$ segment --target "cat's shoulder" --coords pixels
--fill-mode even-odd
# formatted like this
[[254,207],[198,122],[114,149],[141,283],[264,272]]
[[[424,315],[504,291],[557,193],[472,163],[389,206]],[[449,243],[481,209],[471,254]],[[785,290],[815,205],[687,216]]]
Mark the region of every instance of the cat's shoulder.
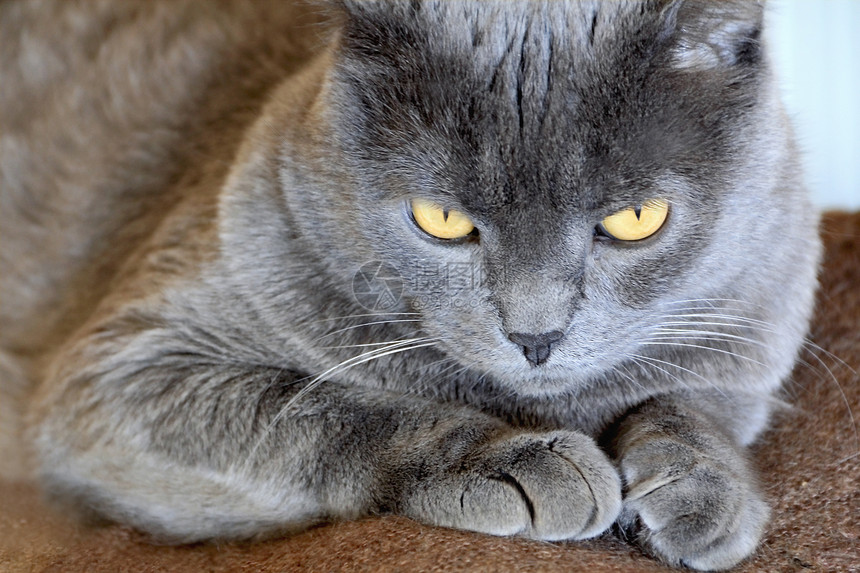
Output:
[[0,296],[0,419],[0,450],[6,455],[20,438],[18,417],[38,376],[34,364],[46,361],[116,287],[118,273],[150,255],[152,241],[179,244],[191,236],[211,233],[217,195],[246,129],[254,121],[272,88],[295,71],[326,39],[326,16],[320,9],[297,2],[215,2],[207,0],[149,0],[50,2],[8,0],[0,3],[0,133]]

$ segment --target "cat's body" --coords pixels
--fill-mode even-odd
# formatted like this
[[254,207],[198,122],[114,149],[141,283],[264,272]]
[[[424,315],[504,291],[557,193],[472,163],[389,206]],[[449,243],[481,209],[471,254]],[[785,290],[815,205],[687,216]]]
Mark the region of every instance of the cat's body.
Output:
[[[68,5],[47,25],[32,3],[0,5],[2,64],[2,324],[0,354],[4,455],[9,460],[32,442],[33,463],[49,492],[169,540],[251,537],[317,522],[392,511],[435,524],[548,539],[583,538],[601,533],[617,518],[664,560],[700,568],[729,567],[754,549],[768,515],[742,450],[765,426],[773,395],[791,368],[811,311],[818,251],[814,220],[796,172],[793,146],[758,39],[762,8],[756,3],[643,2],[356,3],[322,8],[172,2]],[[604,217],[656,197],[668,199],[669,217],[659,232],[641,242],[620,244],[594,234]],[[415,195],[468,214],[481,234],[448,244],[423,234],[407,211]],[[381,261],[397,269],[396,299],[379,310],[355,293],[360,267]],[[554,333],[551,343],[514,343],[523,334]]]

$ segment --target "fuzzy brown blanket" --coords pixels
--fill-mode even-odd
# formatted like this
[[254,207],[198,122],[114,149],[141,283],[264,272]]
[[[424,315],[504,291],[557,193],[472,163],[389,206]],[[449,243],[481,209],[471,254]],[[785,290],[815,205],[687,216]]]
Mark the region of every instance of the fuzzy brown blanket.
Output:
[[[387,517],[319,527],[291,537],[262,543],[169,547],[149,545],[143,536],[117,525],[96,528],[77,525],[40,503],[38,491],[29,484],[0,484],[0,571],[86,571],[90,572],[145,571],[583,571],[598,573],[614,571],[664,571],[668,570],[610,533],[589,542],[554,544],[492,537],[419,525],[404,518]],[[737,571],[860,571],[860,440],[855,416],[860,417],[860,259],[860,212],[852,214],[828,213],[821,227],[826,248],[819,302],[809,346],[786,388],[793,409],[781,413],[772,428],[753,450],[774,512],[764,543],[752,559],[742,564]]]

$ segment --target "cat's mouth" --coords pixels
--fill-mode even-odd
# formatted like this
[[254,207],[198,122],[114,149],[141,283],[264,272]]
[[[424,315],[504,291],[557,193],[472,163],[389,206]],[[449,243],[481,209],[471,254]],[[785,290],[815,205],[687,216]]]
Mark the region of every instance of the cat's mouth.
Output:
[[444,353],[457,360],[464,368],[468,368],[479,378],[484,378],[521,396],[544,397],[557,395],[588,383],[599,373],[591,352],[578,353],[574,351],[572,341],[556,332],[551,332],[544,336],[530,337],[515,333],[506,338],[500,330],[496,344],[481,348],[473,348],[469,345],[457,344],[440,340],[438,346]]

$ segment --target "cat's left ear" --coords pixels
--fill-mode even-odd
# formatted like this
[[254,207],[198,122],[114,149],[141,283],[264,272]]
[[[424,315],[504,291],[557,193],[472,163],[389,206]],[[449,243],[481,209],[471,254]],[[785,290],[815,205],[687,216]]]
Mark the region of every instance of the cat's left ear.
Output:
[[675,66],[681,69],[705,71],[709,69],[759,65],[762,53],[761,38],[764,15],[764,0],[673,0],[664,9],[674,42],[673,57]]

